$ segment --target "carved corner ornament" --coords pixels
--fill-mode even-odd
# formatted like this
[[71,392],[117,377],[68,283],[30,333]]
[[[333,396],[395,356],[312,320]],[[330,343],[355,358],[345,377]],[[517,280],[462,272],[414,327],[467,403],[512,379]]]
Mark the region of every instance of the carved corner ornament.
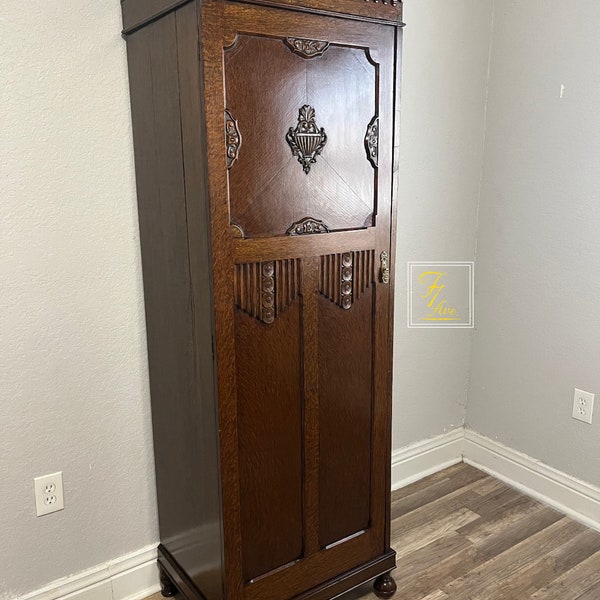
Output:
[[323,55],[329,47],[329,42],[288,37],[284,41],[291,51],[305,59],[311,59]]
[[237,120],[235,119],[230,111],[226,108],[225,113],[225,131],[226,145],[227,167],[229,170],[238,158],[240,148],[242,143],[242,139]]
[[316,163],[316,158],[322,151],[327,141],[327,137],[323,128],[318,129],[315,119],[315,109],[309,105],[304,105],[299,110],[298,124],[294,130],[291,126],[286,136],[286,139],[291,148],[293,155],[298,156],[298,161],[302,164],[304,173],[309,174],[312,164]]
[[365,147],[368,159],[374,168],[378,167],[379,132],[379,120],[378,116],[375,116],[368,125],[365,137]]
[[306,217],[301,220],[292,224],[286,232],[287,235],[294,236],[310,234],[316,234],[329,233],[329,229],[322,221],[308,217]]

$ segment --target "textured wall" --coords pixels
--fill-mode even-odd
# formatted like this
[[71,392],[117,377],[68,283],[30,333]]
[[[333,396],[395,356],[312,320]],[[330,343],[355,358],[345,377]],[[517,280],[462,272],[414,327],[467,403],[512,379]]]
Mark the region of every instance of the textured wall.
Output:
[[[0,598],[10,598],[59,578],[143,547],[157,539],[143,310],[124,41],[120,37],[120,7],[118,1],[84,2],[3,1],[0,16],[0,180],[2,215],[0,222],[0,424],[0,470],[3,490],[0,514]],[[32,478],[58,470],[64,471],[65,511],[39,518],[35,516]]]
[[[0,395],[0,466],[5,490],[0,517],[0,598],[23,593],[61,577],[145,546],[157,540],[143,313],[124,42],[120,37],[119,2],[21,2],[6,0],[1,10],[0,97],[2,219],[0,223]],[[468,422],[471,427],[559,468],[600,484],[598,422],[590,428],[569,419],[573,386],[599,391],[599,325],[592,312],[598,290],[599,157],[599,41],[594,28],[600,14],[596,0],[579,0],[576,11],[554,0],[496,0],[496,9],[478,255],[476,321],[471,360]],[[482,153],[492,0],[406,0],[398,236],[394,408],[394,448],[432,436],[463,424],[469,369],[470,330],[411,330],[406,327],[406,260],[470,260],[474,255]],[[66,510],[52,515],[35,518],[31,478],[60,469],[65,475]],[[558,101],[559,84],[566,85],[566,99]]]
[[[596,313],[600,288],[600,50],[600,3],[596,0],[579,0],[575,3],[556,0],[496,0],[490,78],[486,144],[478,239],[476,293],[477,329],[473,337],[467,425],[476,430],[568,473],[600,486],[600,410],[596,407],[595,422],[591,427],[571,419],[573,389],[577,387],[600,394],[600,321]],[[565,86],[564,99],[560,99],[560,84]]]
[[474,260],[477,208],[483,147],[485,102],[492,8],[492,0],[405,0],[404,64],[403,66],[400,175],[396,269],[396,295],[394,377],[394,447],[398,448],[462,425],[464,421],[467,392],[468,361],[471,329],[406,329],[406,261],[431,261]]

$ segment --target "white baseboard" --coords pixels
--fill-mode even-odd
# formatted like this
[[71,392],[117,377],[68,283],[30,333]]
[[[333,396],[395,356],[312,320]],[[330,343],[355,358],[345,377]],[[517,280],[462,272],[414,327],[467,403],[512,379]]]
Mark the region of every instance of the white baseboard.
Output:
[[43,588],[23,596],[18,600],[55,600],[59,599],[78,600],[140,600],[160,590],[158,569],[156,564],[157,552],[155,546],[149,546],[88,570],[55,581]]
[[[468,429],[458,428],[445,434],[398,449],[392,452],[392,489],[395,490],[463,460],[501,480],[525,494],[553,507],[592,528],[600,531],[600,488],[577,479],[544,464],[539,461]],[[89,570],[56,581],[41,589],[21,597],[20,600],[140,600],[160,590],[156,557],[156,546],[150,546]]]
[[421,441],[393,451],[392,456],[392,490],[396,490],[435,472],[462,461],[464,432],[463,428],[458,428],[442,435],[427,440]]
[[442,469],[462,461],[481,469],[525,494],[564,513],[574,519],[600,532],[600,488],[557,470],[537,460],[471,430],[460,428],[445,434],[392,451],[392,490],[398,489]]
[[600,532],[600,488],[568,475],[522,453],[505,446],[498,442],[467,429],[464,433],[464,461],[480,469],[505,482],[523,493],[557,509],[574,519]]

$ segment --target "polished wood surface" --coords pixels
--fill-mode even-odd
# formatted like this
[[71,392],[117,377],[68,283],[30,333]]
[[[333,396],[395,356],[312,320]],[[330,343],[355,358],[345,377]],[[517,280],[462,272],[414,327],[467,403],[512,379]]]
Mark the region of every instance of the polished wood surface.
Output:
[[[220,395],[222,485],[225,515],[226,586],[233,598],[288,599],[386,553],[386,483],[387,471],[386,444],[390,421],[389,352],[390,286],[380,283],[376,256],[391,249],[391,203],[395,28],[232,3],[205,5],[202,36],[206,94],[213,261],[219,268],[213,271],[218,382]],[[273,269],[272,290],[261,287],[265,278],[250,265],[279,263],[292,257],[299,264],[299,298],[284,310],[278,310],[278,273]],[[325,130],[328,141],[305,170],[288,142],[306,107],[316,131]],[[247,337],[236,312],[243,308],[231,294],[232,280],[241,272],[248,283],[247,295],[269,300],[253,317],[257,346]],[[290,491],[278,490],[278,466],[258,467],[258,484],[241,471],[251,465],[240,459],[241,444],[245,455],[290,466],[303,454],[302,499],[287,473],[281,480]],[[297,350],[303,410],[279,412],[288,400],[289,360]],[[248,377],[239,381],[238,361],[251,364],[241,346],[266,359],[252,368],[268,391],[249,393]],[[376,170],[367,158],[364,137],[374,114],[380,117],[379,165]],[[360,258],[365,252],[371,258],[370,291],[358,299],[352,281],[343,282],[344,269],[359,280],[365,274]],[[329,42],[314,59],[298,55],[290,46],[289,38]],[[288,236],[289,227],[307,218],[327,225],[327,233]],[[234,148],[228,161],[222,148],[226,119],[235,119]],[[253,397],[265,409],[254,414],[265,422],[241,419],[243,405]],[[324,256],[335,256],[329,267],[332,290],[320,290]],[[250,524],[247,519],[268,507],[273,500],[274,518]],[[356,230],[351,251],[342,253],[336,239],[343,243],[352,229]],[[340,507],[337,502],[341,492],[354,499]],[[273,433],[266,438],[252,433],[252,429]],[[342,457],[357,459],[351,470]],[[302,431],[301,446],[292,445]],[[350,257],[350,266],[343,266],[342,257]],[[301,538],[297,526],[300,508]]]
[[303,449],[300,344],[301,327],[299,302],[297,300],[267,328],[261,321],[237,309],[235,322],[236,340],[236,372],[238,412],[240,490],[241,494],[240,519],[242,524],[243,576],[248,581],[301,558],[303,551],[303,497],[302,493]]
[[184,3],[123,1],[128,44],[147,316],[161,540],[159,555],[164,591],[170,594],[169,580],[190,600],[325,600],[381,574],[375,589],[383,598],[390,594],[394,554],[390,546],[389,470],[391,425],[391,348],[393,281],[386,279],[381,257],[394,255],[394,164],[397,66],[400,48],[399,19],[371,18],[372,13],[400,15],[398,2],[375,7],[357,0],[336,3],[335,12],[352,2],[353,12],[342,19],[327,15],[321,0],[294,3],[285,10],[263,2],[247,3],[212,0]]
[[211,362],[213,329],[210,261],[208,251],[208,221],[205,174],[202,168],[202,128],[195,126],[202,119],[197,51],[197,16],[195,4],[191,3],[138,32],[128,40],[128,55],[145,302],[157,489],[161,540],[198,588],[205,590],[208,597],[218,599],[222,595],[220,470],[218,465],[215,378]]
[[[389,23],[401,25],[402,13],[402,0],[338,0],[334,2],[330,0],[252,0],[253,3],[272,7],[333,16],[342,14],[345,18],[374,22]],[[127,35],[173,11],[182,5],[193,0],[121,0],[123,19],[123,33]]]
[[[284,40],[239,33],[233,45],[225,51],[225,105],[237,121],[242,140],[238,162],[229,169],[229,196],[231,223],[239,226],[245,238],[283,235],[292,224],[308,216],[323,222],[331,230],[363,229],[372,224],[376,201],[374,169],[365,158],[364,138],[369,123],[377,111],[377,67],[368,60],[366,50],[340,46],[330,46],[321,56],[308,60],[290,50]],[[279,143],[285,132],[298,126],[299,112],[304,105],[312,106],[317,128],[325,124],[326,144],[307,175],[286,143]],[[248,95],[248,89],[272,91],[265,93]]]

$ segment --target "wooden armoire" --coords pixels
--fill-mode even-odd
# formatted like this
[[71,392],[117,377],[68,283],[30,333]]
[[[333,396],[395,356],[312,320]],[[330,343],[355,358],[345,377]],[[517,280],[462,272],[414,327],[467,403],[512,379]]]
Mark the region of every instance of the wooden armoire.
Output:
[[390,469],[393,272],[402,6],[398,0],[122,0],[124,35],[127,42],[144,285],[160,533],[159,564],[164,595],[180,594],[188,600],[328,600],[373,578],[376,594],[389,599],[397,587],[389,573],[395,566],[395,553],[390,547]]

